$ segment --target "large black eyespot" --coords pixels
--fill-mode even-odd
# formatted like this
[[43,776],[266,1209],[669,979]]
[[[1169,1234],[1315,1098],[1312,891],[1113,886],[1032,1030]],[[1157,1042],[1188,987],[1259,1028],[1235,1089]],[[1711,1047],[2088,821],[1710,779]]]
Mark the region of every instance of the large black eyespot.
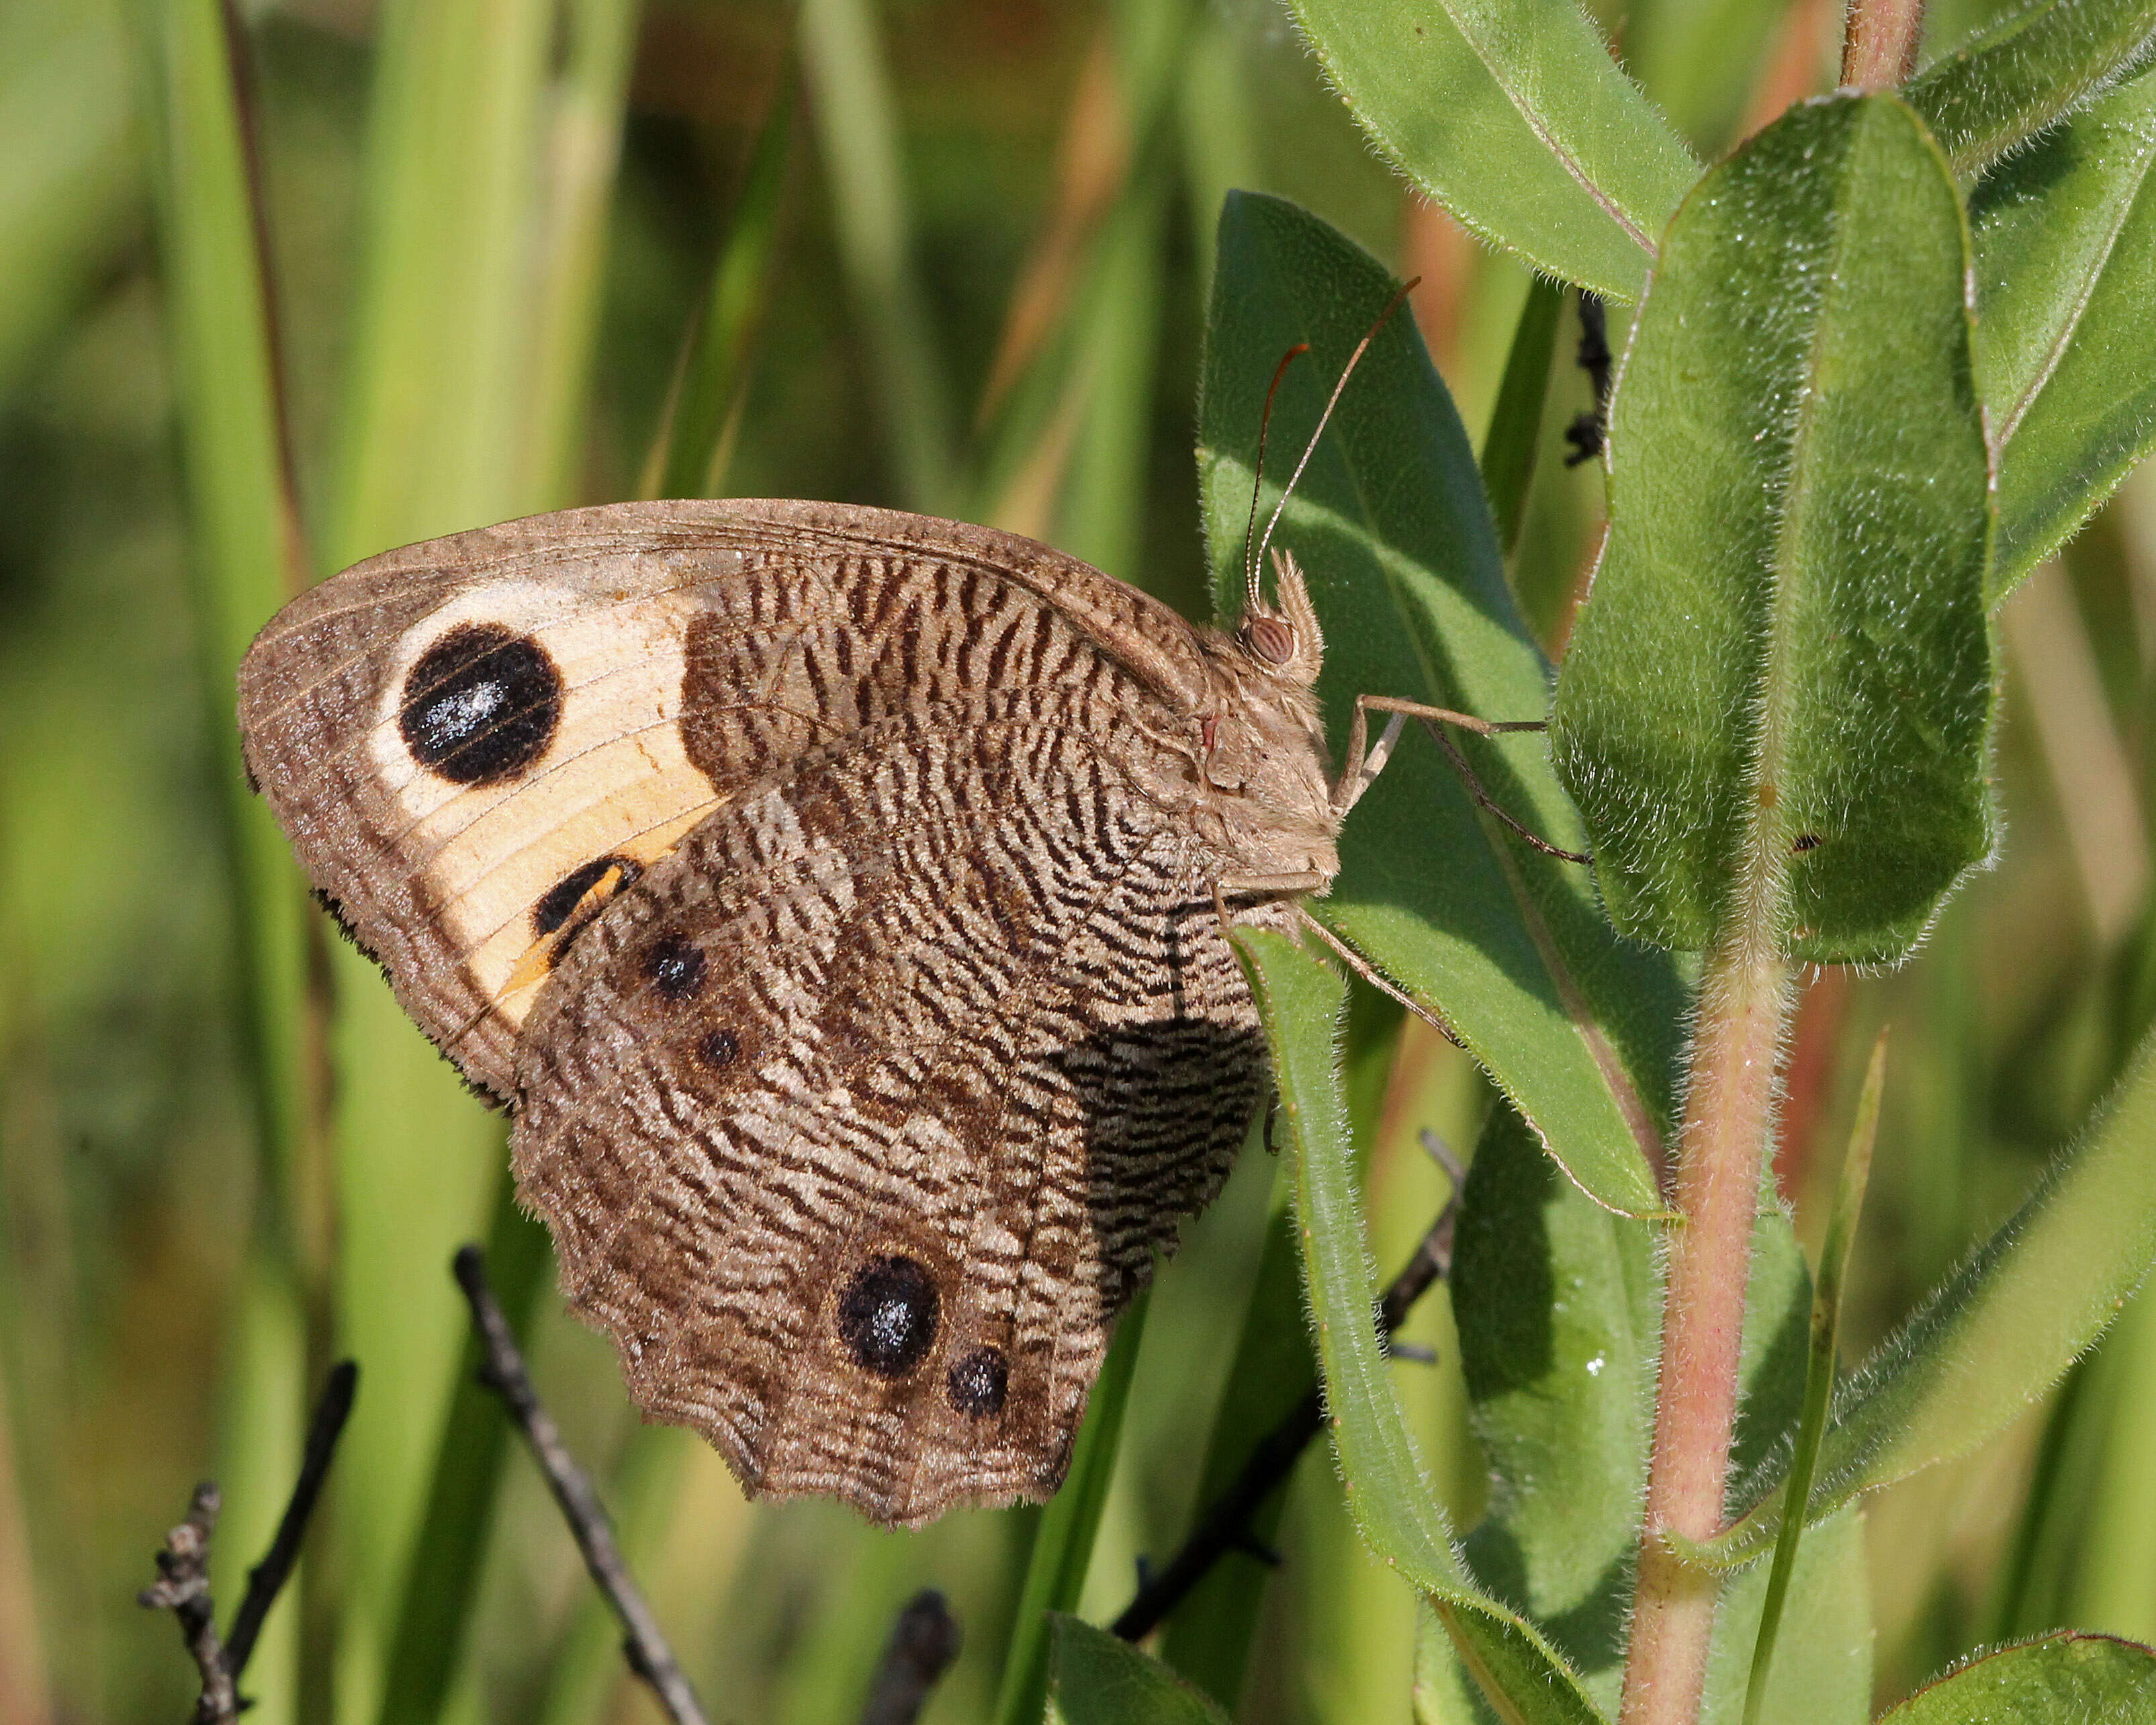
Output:
[[560,673],[540,644],[498,624],[465,624],[453,629],[419,658],[404,680],[398,718],[400,732],[409,752],[422,766],[455,783],[470,785],[498,782],[521,773],[543,755],[560,721],[564,688]]
[[950,1401],[955,1410],[973,1418],[987,1418],[1002,1410],[1008,1387],[1008,1368],[1003,1352],[993,1347],[981,1347],[970,1351],[952,1365],[947,1375],[946,1389]]
[[941,1301],[928,1270],[915,1260],[896,1255],[873,1258],[857,1271],[840,1296],[835,1324],[841,1340],[863,1368],[884,1377],[901,1377],[916,1367],[934,1345]]

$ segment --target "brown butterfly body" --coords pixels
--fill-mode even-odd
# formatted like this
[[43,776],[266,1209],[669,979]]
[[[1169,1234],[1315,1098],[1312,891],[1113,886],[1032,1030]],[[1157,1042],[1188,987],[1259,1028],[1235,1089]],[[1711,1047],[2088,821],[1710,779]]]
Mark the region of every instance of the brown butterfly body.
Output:
[[1331,882],[1338,824],[1313,692],[1321,642],[1291,564],[1276,608],[1255,605],[1235,635],[1194,627],[1135,589],[1028,540],[951,522],[821,503],[622,505],[533,519],[386,553],[299,598],[265,629],[241,670],[241,722],[250,768],[314,880],[418,1020],[475,1083],[511,1107],[519,1192],[552,1227],[570,1304],[612,1336],[640,1407],[704,1432],[752,1491],[838,1494],[880,1521],[917,1524],[955,1502],[1044,1498],[1058,1485],[1111,1323],[1180,1223],[1216,1191],[1264,1091],[1263,1048],[1254,1006],[1220,919],[1287,927],[1292,896]]

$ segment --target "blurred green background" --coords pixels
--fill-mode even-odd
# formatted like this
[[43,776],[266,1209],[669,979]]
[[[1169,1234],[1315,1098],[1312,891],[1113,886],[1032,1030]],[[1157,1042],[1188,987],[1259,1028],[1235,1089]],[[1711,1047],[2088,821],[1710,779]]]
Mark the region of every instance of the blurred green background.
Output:
[[[1404,189],[1363,143],[1277,7],[1263,0],[293,0],[243,7],[300,537],[290,562],[318,574],[388,545],[547,506],[624,498],[685,474],[721,494],[820,497],[927,508],[1038,534],[1196,613],[1204,603],[1191,442],[1212,223],[1231,185],[1303,201],[1421,285],[1413,310],[1471,432],[1480,435],[1528,280]],[[531,1244],[498,1210],[504,1134],[404,1024],[368,968],[314,930],[236,808],[229,665],[270,606],[235,568],[218,464],[244,472],[246,390],[200,336],[251,290],[187,249],[214,235],[172,32],[187,3],[0,0],[0,1725],[180,1717],[193,1691],[171,1622],[132,1603],[194,1479],[217,1476],[228,1503],[215,1572],[228,1608],[284,1502],[309,1398],[332,1358],[361,1359],[359,1404],[303,1570],[249,1672],[259,1721],[406,1719],[429,1579],[413,1553],[429,1496],[489,1476],[434,1477],[465,1326],[446,1261],[465,1238]],[[1859,1356],[2013,1199],[2106,1085],[2156,1006],[2148,826],[2156,665],[2156,482],[2143,473],[2005,613],[2011,692],[1998,767],[2006,845],[1899,972],[1810,978],[1794,1045],[1779,1173],[1811,1239],[1873,1034],[1894,1026],[1890,1084],[1845,1357]],[[924,1584],[947,1590],[968,1640],[928,1717],[989,1717],[1034,1515],[958,1512],[921,1534],[877,1532],[829,1504],[749,1505],[701,1444],[636,1425],[604,1344],[562,1315],[545,1269],[530,1312],[538,1383],[613,1503],[631,1554],[715,1717],[850,1719],[900,1603]],[[1881,1690],[1892,1696],[1977,1641],[2066,1623],[2156,1640],[2156,1314],[2137,1308],[2051,1400],[1979,1454],[1871,1504]],[[1255,1150],[1159,1281],[1084,1613],[1106,1621],[1182,1536],[1253,1275],[1275,1165]],[[462,1526],[480,1541],[470,1635],[440,1658],[454,1719],[653,1719],[530,1466],[516,1452]],[[1357,1543],[1325,1460],[1297,1473],[1242,1706],[1251,1720],[1406,1719],[1414,1602]],[[1708,151],[1830,79],[1839,18],[1814,0],[1647,0],[1603,22],[1649,92]],[[1388,1271],[1413,1247],[1446,1191],[1416,1133],[1471,1144],[1487,1096],[1461,1056],[1414,1029],[1368,1078],[1372,1235]],[[1563,424],[1590,402],[1567,322],[1514,579],[1554,653],[1599,534],[1599,470],[1562,466]],[[1480,1501],[1440,1289],[1409,1327],[1439,1362],[1395,1368],[1457,1519]],[[1979,8],[1935,7],[1934,38],[1958,35]]]

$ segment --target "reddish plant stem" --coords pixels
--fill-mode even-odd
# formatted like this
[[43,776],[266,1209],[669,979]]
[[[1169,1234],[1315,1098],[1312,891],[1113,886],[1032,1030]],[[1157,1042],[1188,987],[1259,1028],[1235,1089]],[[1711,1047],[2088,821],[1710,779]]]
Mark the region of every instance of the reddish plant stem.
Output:
[[1691,1050],[1675,1199],[1681,1219],[1669,1236],[1661,1373],[1620,1725],[1690,1725],[1698,1717],[1718,1591],[1717,1579],[1684,1563],[1662,1537],[1668,1532],[1702,1542],[1720,1530],[1738,1390],[1738,1370],[1756,1206],[1772,1133],[1777,1066],[1791,999],[1788,967],[1760,922],[1741,918],[1733,938],[1712,956],[1701,984],[1698,1026]]
[[1871,90],[1892,89],[1905,81],[1914,69],[1922,28],[1925,0],[1848,0],[1840,83],[1844,88]]

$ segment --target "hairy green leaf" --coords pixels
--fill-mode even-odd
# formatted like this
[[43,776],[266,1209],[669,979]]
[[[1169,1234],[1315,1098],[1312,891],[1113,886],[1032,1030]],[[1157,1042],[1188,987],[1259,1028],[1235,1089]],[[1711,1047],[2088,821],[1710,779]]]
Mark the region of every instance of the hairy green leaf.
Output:
[[2076,531],[2156,442],[2156,75],[2139,77],[1989,175],[1971,197],[1979,285],[1978,370],[1999,450],[1998,542],[1989,590],[1995,602]]
[[1990,535],[1987,445],[1971,375],[1966,229],[1947,165],[1911,111],[1890,96],[1833,98],[1795,108],[1711,173],[1673,221],[1611,404],[1609,536],[1557,689],[1552,752],[1587,824],[1605,906],[1625,933],[1671,947],[1708,946],[1740,884],[1786,880],[1786,950],[1811,960],[1882,959],[1905,951],[1955,882],[1990,850],[1987,750],[1994,686],[1983,591]]
[[1462,1568],[1405,1425],[1374,1323],[1374,1284],[1349,1166],[1352,1153],[1335,1050],[1335,1033],[1347,993],[1339,974],[1270,932],[1244,930],[1235,937],[1260,1007],[1295,1159],[1297,1223],[1302,1236],[1306,1287],[1317,1335],[1333,1441],[1348,1488],[1349,1505],[1365,1540],[1427,1598],[1476,1680],[1507,1717],[1532,1725],[1586,1725],[1602,1717],[1573,1672],[1534,1627],[1480,1590]]
[[1977,1657],[1922,1689],[1883,1717],[1880,1725],[2139,1725],[2156,1707],[2156,1650],[2106,1636],[2063,1632]]
[[1699,171],[1688,150],[1638,89],[1616,65],[1588,15],[1571,0],[1297,0],[1296,13],[1327,73],[1364,127],[1394,164],[1468,226],[1544,270],[1622,302],[1636,299],[1661,228]]
[[1048,1718],[1057,1725],[1226,1725],[1227,1715],[1165,1666],[1114,1636],[1075,1617],[1058,1613],[1053,1620],[1053,1651]]
[[[1668,962],[1614,939],[1578,869],[1537,854],[1477,807],[1435,743],[1419,733],[1404,737],[1389,764],[1349,816],[1342,839],[1343,871],[1320,908],[1331,925],[1395,979],[1436,1007],[1533,1125],[1567,1171],[1601,1203],[1633,1214],[1660,1211],[1648,1154],[1667,1129],[1681,992]],[[1276,538],[1302,565],[1325,631],[1327,657],[1320,691],[1336,750],[1346,742],[1358,694],[1401,696],[1494,719],[1538,719],[1548,701],[1548,667],[1522,627],[1506,584],[1485,494],[1455,413],[1408,318],[1394,317],[1375,338],[1286,511]],[[1306,440],[1335,378],[1393,292],[1383,270],[1331,228],[1284,201],[1239,193],[1224,208],[1200,410],[1200,480],[1217,601],[1229,615],[1241,608],[1244,539],[1265,391],[1282,352],[1307,341],[1313,362],[1291,368],[1276,399],[1271,449],[1294,452]],[[1576,822],[1532,735],[1460,742],[1493,801],[1543,835],[1576,847]]]
[[1904,97],[1926,121],[1958,174],[1975,173],[2084,104],[2148,59],[2156,45],[2156,7],[2148,0],[2039,0],[1982,30],[1928,66],[1905,88]]
[[[2056,1162],[2014,1216],[1967,1259],[1898,1332],[1840,1389],[1820,1452],[1809,1514],[1820,1518],[1863,1491],[1968,1452],[2004,1426],[2057,1378],[2108,1325],[2156,1258],[2156,1037],[2150,1038],[2086,1137]],[[1758,1507],[1698,1556],[1719,1567],[1760,1556],[1775,1535],[1789,1457],[1783,1448],[1735,1496]]]

